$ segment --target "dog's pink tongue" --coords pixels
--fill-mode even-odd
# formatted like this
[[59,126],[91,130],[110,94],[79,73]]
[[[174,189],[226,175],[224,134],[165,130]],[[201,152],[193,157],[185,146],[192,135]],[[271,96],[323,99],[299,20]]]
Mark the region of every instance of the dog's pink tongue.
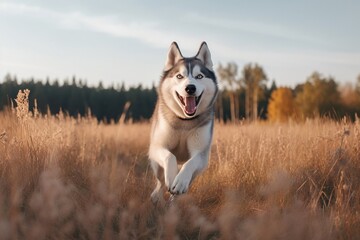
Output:
[[190,115],[195,113],[196,109],[196,102],[195,97],[185,97],[185,109],[186,113]]

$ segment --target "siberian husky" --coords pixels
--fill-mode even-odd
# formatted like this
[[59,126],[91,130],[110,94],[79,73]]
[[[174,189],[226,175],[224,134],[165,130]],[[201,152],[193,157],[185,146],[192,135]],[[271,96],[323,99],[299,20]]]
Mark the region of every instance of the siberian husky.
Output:
[[210,52],[206,43],[202,43],[197,53],[194,57],[183,57],[176,42],[173,42],[170,47],[158,90],[158,99],[152,119],[152,125],[149,152],[149,157],[153,171],[158,180],[155,189],[151,195],[152,202],[162,201],[164,192],[162,186],[165,184],[167,190],[172,194],[182,194],[188,191],[190,184],[195,177],[199,173],[207,166],[212,138],[214,119],[214,105],[218,91],[217,81],[213,69],[213,65]]

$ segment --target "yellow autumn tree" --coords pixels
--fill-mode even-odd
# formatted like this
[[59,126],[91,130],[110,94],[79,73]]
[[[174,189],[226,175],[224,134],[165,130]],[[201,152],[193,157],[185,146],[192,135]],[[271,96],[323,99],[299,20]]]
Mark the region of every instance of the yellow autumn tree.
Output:
[[281,87],[272,92],[268,107],[268,117],[270,121],[275,122],[283,122],[287,121],[291,118],[294,118],[297,112],[296,107],[295,100],[291,89],[286,87]]

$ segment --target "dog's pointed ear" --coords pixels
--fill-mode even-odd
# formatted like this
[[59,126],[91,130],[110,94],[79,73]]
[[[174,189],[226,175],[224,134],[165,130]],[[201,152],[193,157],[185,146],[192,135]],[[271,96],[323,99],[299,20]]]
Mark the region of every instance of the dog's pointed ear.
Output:
[[208,47],[206,43],[207,42],[202,42],[200,46],[199,50],[195,57],[201,60],[208,69],[212,70],[213,68],[213,64],[211,59],[211,55]]
[[178,46],[176,42],[173,42],[170,47],[167,57],[167,59],[165,63],[164,71],[167,71],[171,69],[179,60],[183,58],[183,57]]

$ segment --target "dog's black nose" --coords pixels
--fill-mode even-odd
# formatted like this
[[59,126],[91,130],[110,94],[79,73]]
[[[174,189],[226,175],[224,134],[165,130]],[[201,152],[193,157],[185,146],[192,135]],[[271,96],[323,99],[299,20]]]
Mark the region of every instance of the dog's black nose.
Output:
[[192,84],[190,84],[186,86],[185,91],[189,94],[194,94],[196,91],[196,86]]

